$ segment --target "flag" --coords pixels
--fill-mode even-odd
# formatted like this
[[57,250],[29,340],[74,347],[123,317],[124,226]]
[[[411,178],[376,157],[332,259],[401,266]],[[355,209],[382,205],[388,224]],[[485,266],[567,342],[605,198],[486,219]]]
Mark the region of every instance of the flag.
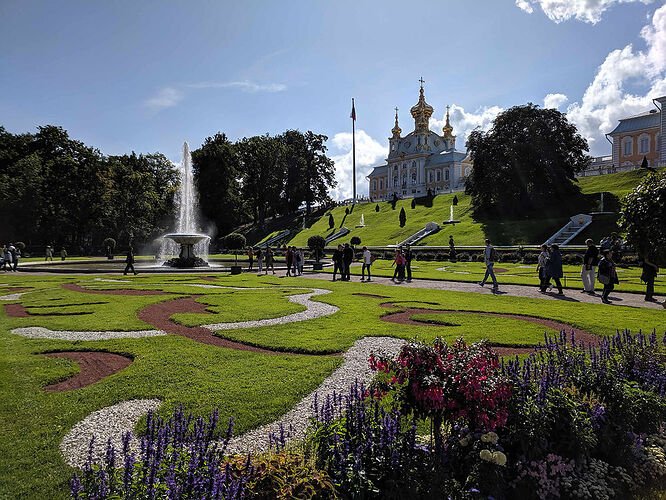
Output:
[[352,108],[350,116],[350,117],[354,122],[356,119],[356,115],[354,103],[353,98],[352,101]]

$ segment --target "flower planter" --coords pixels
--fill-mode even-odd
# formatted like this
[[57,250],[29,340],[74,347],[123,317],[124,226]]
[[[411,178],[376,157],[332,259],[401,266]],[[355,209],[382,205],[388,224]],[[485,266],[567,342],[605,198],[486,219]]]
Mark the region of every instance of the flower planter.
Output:
[[240,266],[235,265],[231,266],[231,274],[234,275],[241,274],[242,272],[242,267]]

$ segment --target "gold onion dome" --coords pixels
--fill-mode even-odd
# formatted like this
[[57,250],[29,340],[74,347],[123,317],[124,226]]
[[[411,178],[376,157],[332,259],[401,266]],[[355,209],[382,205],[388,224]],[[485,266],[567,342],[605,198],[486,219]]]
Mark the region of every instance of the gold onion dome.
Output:
[[453,128],[450,124],[449,117],[449,107],[447,104],[446,122],[444,127],[443,128],[443,137],[448,138],[454,138],[454,140],[456,136],[452,134]]
[[410,112],[415,121],[416,131],[425,131],[429,130],[428,126],[429,120],[434,111],[433,107],[426,103],[424,95],[424,90],[421,85],[419,101],[411,108]]
[[400,138],[401,133],[402,131],[398,123],[398,109],[396,106],[395,111],[395,124],[391,131],[393,135],[393,138]]

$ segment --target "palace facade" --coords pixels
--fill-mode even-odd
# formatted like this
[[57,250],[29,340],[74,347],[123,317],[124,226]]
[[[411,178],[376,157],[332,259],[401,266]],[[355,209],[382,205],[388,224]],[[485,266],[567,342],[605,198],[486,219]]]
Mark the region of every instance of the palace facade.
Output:
[[465,178],[471,173],[472,165],[465,152],[455,150],[455,135],[449,121],[449,113],[447,105],[446,122],[441,135],[429,130],[429,120],[435,110],[425,100],[422,79],[418,103],[409,110],[415,122],[415,129],[405,136],[401,136],[402,131],[398,123],[398,109],[396,108],[395,122],[389,142],[389,154],[385,164],[375,167],[367,177],[369,181],[369,196],[372,201],[390,200],[395,197],[404,198],[425,196],[428,192],[435,194],[465,190]]

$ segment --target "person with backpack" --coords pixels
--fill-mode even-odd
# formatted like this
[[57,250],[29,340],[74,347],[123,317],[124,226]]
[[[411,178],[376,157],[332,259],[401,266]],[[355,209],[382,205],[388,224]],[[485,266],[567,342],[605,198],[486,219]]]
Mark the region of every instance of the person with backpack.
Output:
[[332,259],[334,264],[333,277],[332,281],[336,281],[336,273],[340,272],[340,280],[344,280],[343,254],[343,245],[338,245],[337,249],[333,253]]
[[346,281],[350,281],[350,268],[353,261],[354,256],[354,252],[353,248],[348,244],[350,243],[345,243],[343,254],[343,271],[345,275],[343,279]]
[[407,282],[411,282],[412,278],[411,263],[413,259],[413,254],[411,251],[409,243],[408,245],[407,243],[405,253],[404,251],[403,256],[405,260],[405,267],[407,275]]
[[553,279],[558,289],[558,295],[563,295],[563,288],[561,282],[563,275],[562,261],[561,254],[559,250],[559,245],[554,243],[551,244],[545,266],[545,280],[542,284],[541,289],[541,293],[545,293],[547,287],[550,283],[551,278]]
[[598,258],[599,252],[592,240],[588,238],[586,241],[587,249],[584,257],[584,261],[580,273],[583,284],[583,289],[580,293],[587,293],[594,296],[595,282],[595,268],[598,264]]
[[642,265],[642,273],[640,279],[646,284],[646,288],[645,301],[654,302],[654,282],[657,275],[659,271],[659,267],[655,264],[650,261],[644,257]]
[[369,251],[365,245],[362,250],[363,250],[362,262],[362,274],[361,281],[364,281],[365,271],[367,270],[368,277],[367,282],[371,282],[371,276],[370,272],[371,264],[373,263],[374,259],[370,251]]
[[602,251],[603,258],[600,260],[598,268],[597,280],[604,286],[601,298],[602,302],[607,304],[610,303],[609,299],[609,295],[613,290],[615,284],[619,284],[616,269],[616,265],[613,259],[613,251],[609,249],[606,249]]
[[126,266],[123,274],[126,275],[130,271],[134,273],[135,276],[137,273],[134,268],[134,264],[135,260],[133,252],[133,249],[130,245],[126,258]]
[[490,240],[486,238],[485,242],[486,246],[484,250],[484,260],[486,271],[483,280],[477,284],[483,287],[487,281],[488,277],[491,277],[493,282],[493,291],[498,291],[498,283],[495,276],[493,268],[495,263],[498,259],[498,255],[496,250],[491,244]]

